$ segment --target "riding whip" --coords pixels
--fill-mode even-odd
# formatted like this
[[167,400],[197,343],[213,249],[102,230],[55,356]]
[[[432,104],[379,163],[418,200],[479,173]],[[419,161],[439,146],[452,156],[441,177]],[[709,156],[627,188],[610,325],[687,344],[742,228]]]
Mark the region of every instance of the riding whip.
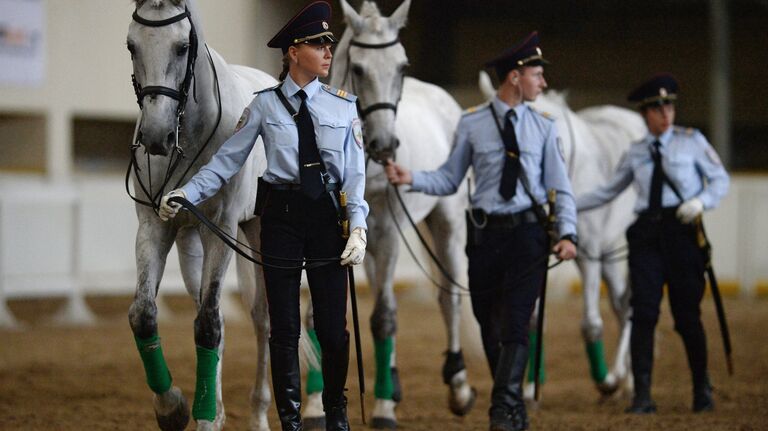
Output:
[[[364,397],[365,391],[365,379],[363,366],[362,351],[360,336],[359,323],[354,276],[353,266],[348,266],[348,278],[350,294],[352,313],[355,344],[356,359],[358,374],[362,421],[365,426],[366,420]],[[350,232],[349,227],[350,225],[347,210],[347,199],[346,192],[341,191],[339,196],[340,210],[340,222],[342,230],[342,237],[345,239],[349,238]]]
[[[545,269],[538,302],[537,325],[537,335],[535,349],[534,374],[534,400],[540,401],[540,380],[539,375],[541,370],[542,360],[541,356],[543,341],[544,317],[546,298],[547,276],[549,270]],[[555,210],[556,196],[557,193],[555,189],[550,189],[547,194],[547,198],[549,210],[548,216],[546,220],[546,228],[549,241],[546,253],[548,254],[555,241],[556,234],[554,233],[556,218]]]
[[705,260],[705,270],[709,281],[712,294],[714,301],[726,358],[726,363],[729,375],[733,375],[732,349],[729,331],[722,299],[712,263],[712,252],[711,245],[705,232],[701,216],[698,216],[695,222],[697,229],[697,238],[698,244],[704,254]]

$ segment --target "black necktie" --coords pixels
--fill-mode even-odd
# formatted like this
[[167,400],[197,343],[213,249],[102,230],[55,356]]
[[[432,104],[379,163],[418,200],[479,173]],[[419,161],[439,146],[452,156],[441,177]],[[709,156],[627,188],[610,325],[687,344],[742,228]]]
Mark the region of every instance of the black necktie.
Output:
[[323,193],[325,188],[321,177],[322,171],[322,162],[317,146],[313,122],[306,103],[307,95],[303,90],[298,90],[297,95],[302,99],[301,104],[296,117],[296,122],[298,130],[299,146],[298,157],[299,155],[299,168],[301,188],[303,193],[312,199],[316,199]]
[[504,162],[499,191],[502,197],[506,200],[511,199],[516,194],[517,183],[521,167],[519,157],[519,148],[514,128],[511,118],[514,114],[514,110],[509,110],[505,116],[505,124],[502,132],[502,136],[505,148],[505,153]]
[[653,144],[653,149],[651,152],[654,165],[652,175],[648,210],[651,212],[660,212],[662,205],[662,197],[663,171],[660,150],[661,143],[657,140]]

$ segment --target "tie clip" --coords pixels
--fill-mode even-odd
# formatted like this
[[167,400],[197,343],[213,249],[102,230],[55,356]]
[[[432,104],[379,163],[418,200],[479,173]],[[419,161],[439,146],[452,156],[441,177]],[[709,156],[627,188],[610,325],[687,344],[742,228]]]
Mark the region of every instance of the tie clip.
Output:
[[515,153],[511,151],[507,151],[506,153],[509,157],[513,159],[518,157],[519,156]]
[[312,167],[313,166],[317,166],[321,164],[318,162],[314,162],[316,163],[309,163],[302,165],[306,168]]

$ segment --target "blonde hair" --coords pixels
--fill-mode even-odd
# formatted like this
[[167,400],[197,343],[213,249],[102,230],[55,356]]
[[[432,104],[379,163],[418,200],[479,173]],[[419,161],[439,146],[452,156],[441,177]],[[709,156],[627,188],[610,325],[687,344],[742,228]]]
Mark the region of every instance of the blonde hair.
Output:
[[290,57],[287,51],[283,56],[282,60],[282,64],[283,68],[279,76],[278,80],[282,82],[283,81],[284,81],[288,74],[290,67]]

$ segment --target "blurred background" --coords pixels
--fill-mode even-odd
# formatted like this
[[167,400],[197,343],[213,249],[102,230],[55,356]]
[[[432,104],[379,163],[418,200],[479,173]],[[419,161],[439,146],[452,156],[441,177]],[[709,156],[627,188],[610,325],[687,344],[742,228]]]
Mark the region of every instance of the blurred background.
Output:
[[[476,1],[412,0],[408,25],[400,34],[411,64],[409,75],[444,87],[465,108],[483,101],[477,87],[477,74],[484,62],[534,30],[539,30],[545,55],[552,63],[546,72],[550,88],[566,91],[573,110],[608,103],[631,108],[624,99],[629,90],[652,74],[663,71],[674,73],[681,85],[677,124],[700,128],[714,145],[733,177],[732,190],[720,207],[706,217],[715,250],[715,263],[726,295],[748,298],[768,295],[768,255],[764,241],[768,236],[768,86],[768,0],[698,0],[620,1],[602,0]],[[124,177],[129,158],[129,147],[138,110],[131,83],[131,61],[124,42],[135,4],[127,0],[0,0],[0,323],[13,319],[5,305],[7,299],[67,297],[66,313],[83,318],[88,314],[82,295],[123,295],[132,293],[136,281],[133,244],[136,224],[133,206],[124,189]],[[266,42],[306,0],[198,0],[206,42],[231,63],[256,67],[276,76],[280,65],[280,52],[266,47]],[[180,293],[183,289],[174,252],[163,282],[163,292]],[[571,294],[576,272],[571,265],[554,278],[556,295]],[[397,271],[400,283],[426,283],[406,255]],[[339,36],[344,28],[338,2],[331,2],[336,12],[332,27]],[[400,0],[379,0],[381,11],[388,16],[400,4]]]

